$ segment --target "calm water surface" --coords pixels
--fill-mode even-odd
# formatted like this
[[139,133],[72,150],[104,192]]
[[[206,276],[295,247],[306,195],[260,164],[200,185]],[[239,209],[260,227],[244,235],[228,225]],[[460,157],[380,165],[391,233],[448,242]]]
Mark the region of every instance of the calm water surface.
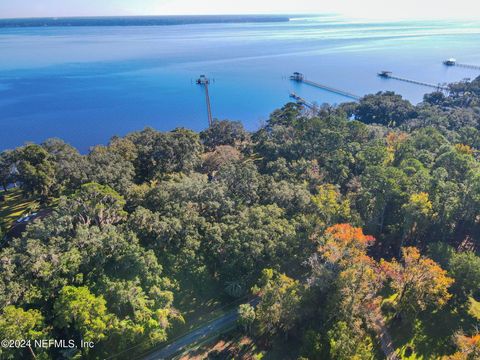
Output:
[[201,131],[207,124],[203,91],[193,80],[202,73],[215,80],[210,89],[214,117],[241,120],[248,129],[255,129],[267,119],[270,112],[289,101],[289,92],[293,90],[308,100],[319,103],[339,103],[350,99],[289,81],[287,76],[294,71],[303,72],[308,78],[361,95],[382,90],[394,90],[413,102],[419,102],[429,89],[416,85],[378,78],[375,74],[381,70],[391,70],[397,75],[434,83],[451,82],[480,75],[479,71],[445,67],[441,61],[452,56],[464,63],[480,64],[480,22],[401,22],[389,23],[350,21],[341,17],[324,16],[312,18],[293,18],[290,22],[225,24],[202,24],[163,26],[109,26],[0,28],[0,149],[15,147],[27,141],[39,142],[49,137],[61,137],[85,152],[91,145],[107,142],[112,135],[120,135],[149,126],[162,130],[169,130],[181,126]]

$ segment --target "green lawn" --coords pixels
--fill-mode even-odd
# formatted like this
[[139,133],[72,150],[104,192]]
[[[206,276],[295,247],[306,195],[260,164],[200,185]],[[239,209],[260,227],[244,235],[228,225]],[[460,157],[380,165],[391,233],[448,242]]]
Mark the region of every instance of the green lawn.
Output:
[[5,195],[5,200],[0,202],[0,226],[4,229],[9,229],[16,219],[27,213],[38,209],[39,204],[36,200],[28,199],[23,198],[22,194],[20,189],[11,189],[7,192],[1,191],[0,195]]

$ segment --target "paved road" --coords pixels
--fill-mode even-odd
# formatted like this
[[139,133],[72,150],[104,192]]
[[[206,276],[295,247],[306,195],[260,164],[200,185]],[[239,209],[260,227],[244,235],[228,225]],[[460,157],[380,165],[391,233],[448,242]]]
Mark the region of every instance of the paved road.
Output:
[[[208,338],[216,333],[220,333],[221,331],[229,328],[234,325],[238,317],[238,310],[234,309],[205,325],[189,333],[163,348],[153,352],[143,358],[143,360],[156,360],[167,359],[192,345]],[[258,299],[251,300],[250,304],[254,306],[258,303]]]

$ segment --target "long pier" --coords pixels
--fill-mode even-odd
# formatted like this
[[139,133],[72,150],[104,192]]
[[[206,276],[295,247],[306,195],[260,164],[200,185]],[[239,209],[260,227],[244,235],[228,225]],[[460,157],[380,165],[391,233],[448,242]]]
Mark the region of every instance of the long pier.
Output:
[[393,79],[418,85],[433,88],[438,90],[449,91],[449,87],[441,85],[437,84],[437,85],[425,82],[410,79],[401,77],[395,76],[389,71],[383,71],[379,73],[378,72],[378,76],[388,79]]
[[324,90],[344,96],[356,100],[360,100],[361,97],[359,96],[343,90],[339,89],[326,85],[306,79],[303,74],[296,72],[290,77],[291,80],[304,83]]
[[197,80],[196,83],[200,85],[204,86],[205,90],[206,102],[207,109],[208,121],[209,127],[211,127],[213,123],[213,122],[210,99],[209,92],[209,85],[210,81],[205,75],[201,75]]
[[478,70],[480,70],[480,65],[476,65],[468,64],[458,63],[456,59],[452,58],[444,61],[443,62],[444,65],[449,66],[454,66],[471,69]]
[[467,64],[458,63],[456,64],[455,65],[455,66],[460,67],[472,69],[476,70],[480,70],[480,66],[479,65],[475,65]]
[[294,92],[291,92],[290,95],[290,97],[296,100],[297,104],[303,105],[311,109],[315,107],[314,106],[311,102],[309,102]]

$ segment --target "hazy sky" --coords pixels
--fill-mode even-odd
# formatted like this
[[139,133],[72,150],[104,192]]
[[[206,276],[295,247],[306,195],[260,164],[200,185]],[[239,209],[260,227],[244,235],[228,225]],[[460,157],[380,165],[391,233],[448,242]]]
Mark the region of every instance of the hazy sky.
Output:
[[249,14],[272,13],[318,13],[331,12],[343,14],[350,17],[386,19],[393,18],[475,18],[480,20],[480,0],[474,0],[0,0],[0,18],[13,17],[68,16],[135,15],[199,14]]

